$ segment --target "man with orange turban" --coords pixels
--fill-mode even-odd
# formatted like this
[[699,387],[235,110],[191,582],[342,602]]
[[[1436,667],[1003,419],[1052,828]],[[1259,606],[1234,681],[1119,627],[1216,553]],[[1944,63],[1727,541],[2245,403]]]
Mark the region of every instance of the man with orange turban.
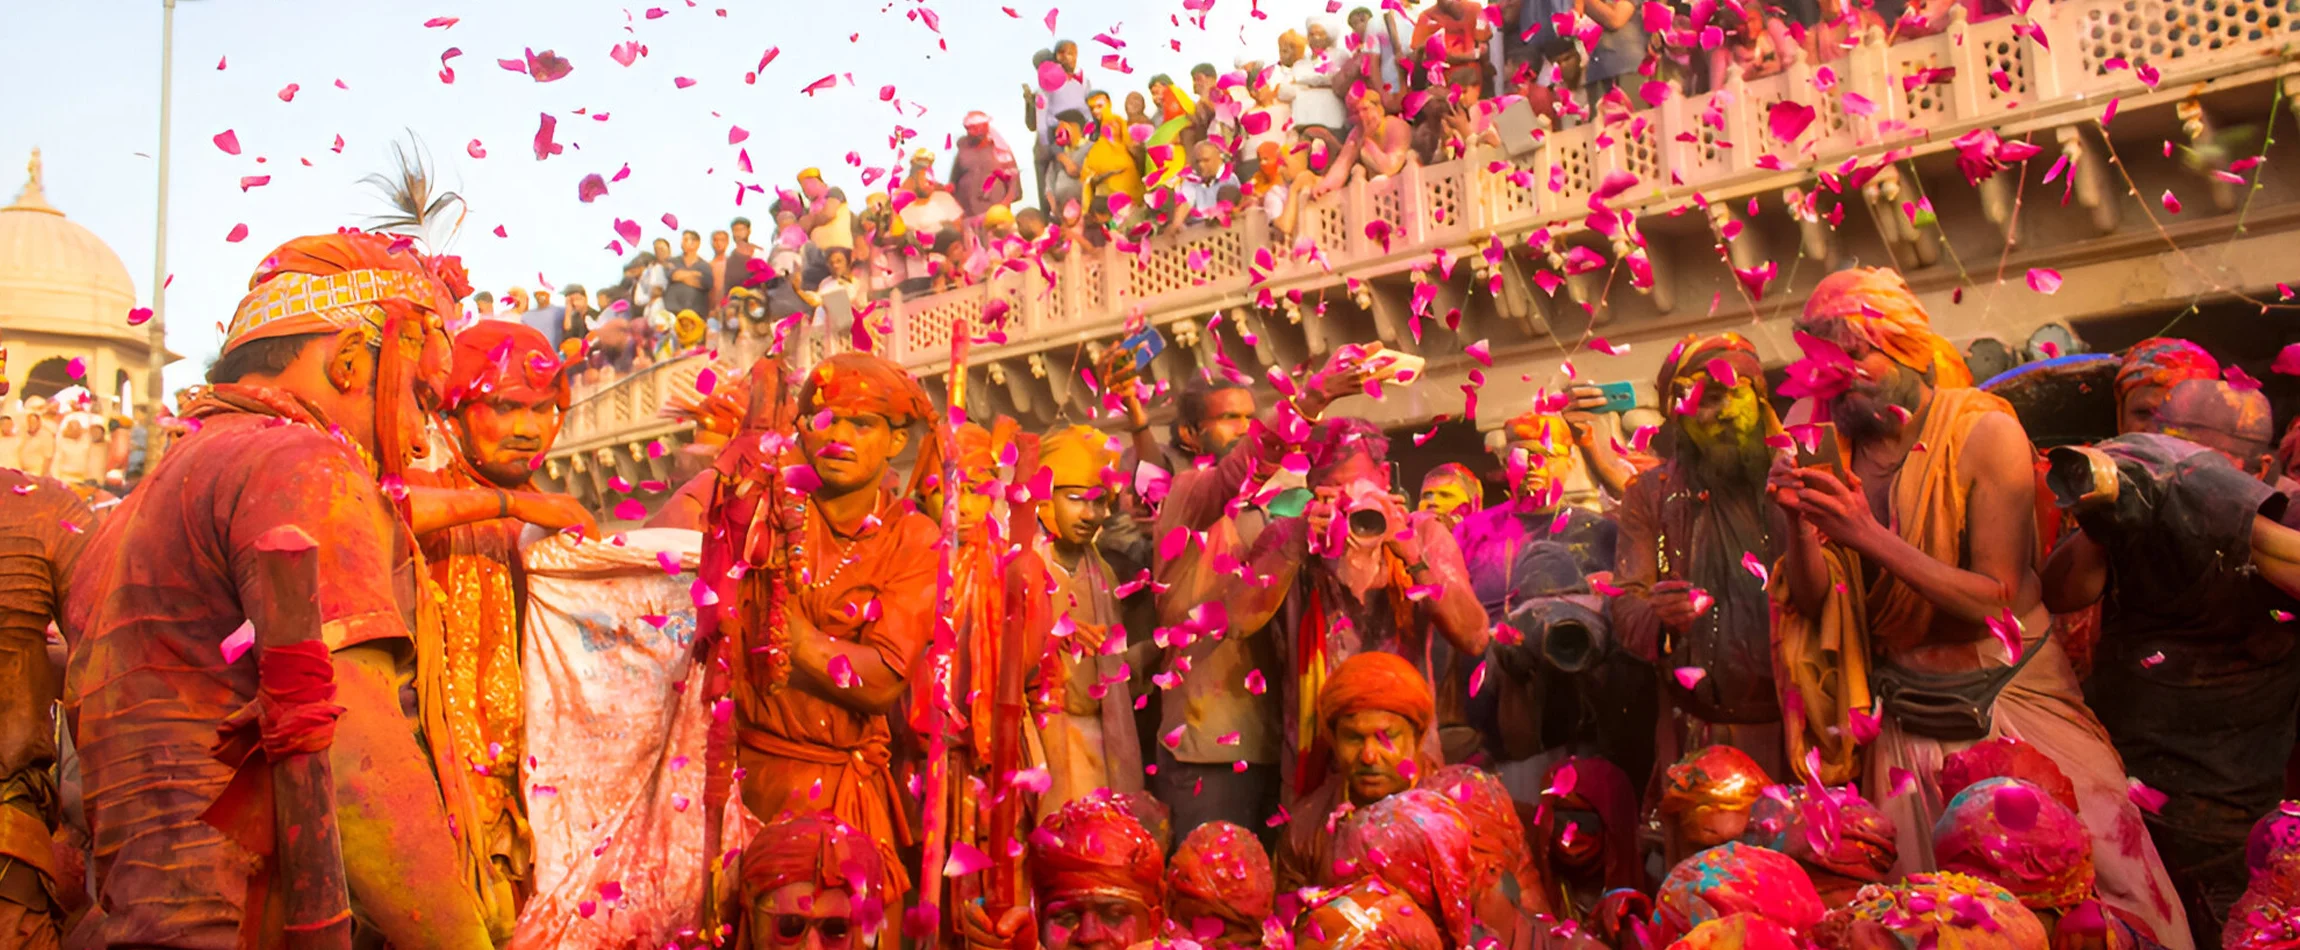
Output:
[[1095,543],[1111,510],[1118,457],[1102,431],[1083,425],[1056,429],[1039,443],[1039,466],[1052,492],[1039,508],[1039,554],[1054,583],[1055,636],[1045,659],[1039,731],[1051,784],[1039,800],[1039,815],[1046,815],[1098,788],[1127,793],[1143,790],[1144,776],[1125,655],[1131,635],[1121,624],[1115,574]]
[[1257,838],[1245,828],[1218,820],[1198,827],[1177,847],[1168,863],[1166,925],[1162,935],[1170,939],[1186,939],[1217,950],[1256,950],[1264,945],[1266,927],[1274,926],[1275,887],[1270,859]]
[[448,597],[443,611],[446,721],[461,755],[486,851],[515,891],[512,902],[521,904],[530,891],[530,842],[520,790],[524,754],[520,636],[525,573],[519,562],[519,539],[526,523],[552,530],[577,526],[596,538],[594,519],[569,495],[537,493],[531,474],[554,442],[569,395],[564,369],[543,334],[516,321],[482,321],[456,334],[438,424],[453,449],[438,470],[409,470],[410,507],[432,581]]
[[874,840],[887,867],[889,893],[909,892],[897,848],[916,842],[892,771],[892,732],[886,714],[903,698],[934,621],[938,527],[913,501],[927,476],[941,477],[941,452],[932,439],[920,448],[909,488],[893,481],[891,463],[936,411],[916,381],[899,366],[881,357],[851,351],[825,359],[805,375],[793,400],[779,387],[780,361],[763,360],[752,369],[745,422],[714,465],[700,572],[709,589],[698,591],[698,636],[712,638],[732,673],[735,743],[744,806],[766,821],[787,812],[828,811]]
[[1762,573],[1747,568],[1748,558],[1770,565],[1787,547],[1787,517],[1764,496],[1774,450],[1770,441],[1782,434],[1755,346],[1736,333],[1688,336],[1666,357],[1655,386],[1664,404],[1675,408],[1654,442],[1664,462],[1632,480],[1618,515],[1621,535],[1614,567],[1614,582],[1624,593],[1612,601],[1616,634],[1630,649],[1663,667],[1656,758],[1672,762],[1688,750],[1715,744],[1731,745],[1750,755],[1769,774],[1788,774],[1772,660],[1770,606]]
[[65,616],[65,583],[74,571],[96,526],[96,517],[77,493],[55,479],[39,478],[11,468],[0,468],[0,949],[45,950],[61,943],[61,922],[86,904],[82,879],[63,857],[77,850],[61,847],[65,803],[57,779],[58,750],[55,705],[62,695],[63,676],[50,651],[48,630],[61,621],[70,643],[79,633]]
[[1307,790],[1289,805],[1290,819],[1275,854],[1275,875],[1281,891],[1334,884],[1332,861],[1334,812],[1345,804],[1361,808],[1412,787],[1440,765],[1423,740],[1435,721],[1435,704],[1430,685],[1410,661],[1390,653],[1361,653],[1340,663],[1317,696],[1318,737],[1311,756],[1318,767],[1301,776]]
[[[1803,770],[1808,748],[1815,751],[1823,784],[1843,784],[1866,772],[1868,797],[1879,801],[1898,829],[1899,874],[1932,867],[1930,829],[1942,806],[1937,774],[1942,757],[1995,734],[2016,734],[2055,761],[2073,779],[2096,852],[2121,856],[2101,867],[2103,898],[2118,907],[2144,914],[2167,940],[2187,929],[2154,847],[2129,841],[2139,816],[2106,733],[2088,708],[2066,653],[2054,638],[2036,574],[2034,452],[2009,404],[1977,389],[1950,344],[1935,334],[1913,292],[1893,271],[1857,268],[1828,275],[1817,287],[1796,327],[1805,359],[1789,373],[1835,421],[1842,470],[1776,463],[1770,489],[1791,520],[1788,551],[1773,570],[1777,639],[1792,765]],[[1915,793],[1892,795],[1897,772],[1915,777]]]
[[1745,753],[1731,746],[1714,745],[1691,752],[1664,772],[1659,810],[1666,820],[1667,859],[1675,864],[1693,853],[1740,839],[1749,827],[1751,813],[1765,789],[1773,783],[1767,772]]
[[[418,386],[439,393],[447,346],[441,327],[469,289],[454,258],[426,258],[390,235],[347,232],[294,239],[267,255],[230,322],[221,355],[183,414],[195,424],[97,533],[71,585],[80,630],[69,671],[94,849],[94,883],[105,908],[101,944],[230,950],[261,934],[266,893],[284,893],[286,871],[269,851],[275,806],[294,818],[301,801],[261,797],[268,755],[326,752],[332,765],[345,879],[360,922],[397,947],[486,947],[509,934],[510,907],[499,904],[464,785],[470,773],[443,718],[436,610],[424,603],[410,525],[391,497],[411,456],[423,453]],[[316,540],[318,640],[248,650],[242,624],[274,614],[279,596],[257,567],[259,551],[290,526]],[[416,682],[418,721],[402,715],[401,683]]]
[[872,838],[828,813],[801,814],[792,812],[768,822],[741,853],[739,887],[740,909],[732,916],[741,950],[852,950],[874,943],[886,920],[888,907],[900,907],[901,893],[889,890],[887,869]]

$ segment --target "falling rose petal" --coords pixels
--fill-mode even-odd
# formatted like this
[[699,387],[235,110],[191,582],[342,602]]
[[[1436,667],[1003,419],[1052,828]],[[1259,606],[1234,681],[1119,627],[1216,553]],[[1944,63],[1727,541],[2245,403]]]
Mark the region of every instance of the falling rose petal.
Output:
[[493,231],[494,235],[500,238],[508,238],[507,228],[502,225],[498,225]]
[[638,246],[643,233],[641,227],[633,221],[618,218],[614,223],[614,230],[623,239],[625,243],[634,247]]
[[241,223],[235,225],[228,233],[225,239],[228,243],[238,243],[248,237],[249,231],[247,224]]
[[1464,352],[1483,366],[1489,367],[1493,365],[1490,353],[1490,341],[1482,338],[1465,346]]
[[2112,98],[2108,104],[2099,120],[2100,124],[2105,127],[2112,122],[2117,112],[2120,99]]
[[2272,372],[2287,375],[2300,375],[2300,342],[2286,346],[2280,350],[2275,360],[2270,367]]
[[950,852],[944,868],[944,873],[947,877],[956,878],[986,870],[994,865],[990,857],[980,850],[962,841],[951,841]]
[[541,113],[539,121],[539,127],[533,138],[533,151],[538,161],[546,160],[549,156],[563,153],[564,147],[554,141],[557,119],[548,113]]
[[477,159],[484,159],[487,153],[480,140],[475,138],[468,143],[466,150],[470,157]]
[[1876,739],[1881,732],[1882,719],[1866,710],[1855,708],[1848,710],[1848,731],[1857,744],[1866,744]]
[[1468,696],[1477,697],[1481,692],[1482,688],[1486,681],[1488,667],[1486,661],[1480,661],[1470,674],[1468,685]]
[[2056,270],[2048,268],[2031,268],[2026,273],[2026,281],[2031,290],[2044,295],[2055,294],[2062,284],[2062,275]]
[[1908,770],[1897,767],[1891,767],[1888,771],[1888,783],[1889,787],[1887,799],[1897,798],[1915,791],[1917,784],[1915,775]]
[[277,97],[283,102],[292,102],[295,96],[300,90],[300,85],[295,83],[290,83],[285,86],[277,93]]
[[213,144],[226,154],[236,156],[241,154],[242,149],[235,130],[228,129],[212,137]]
[[2008,608],[1987,619],[1988,632],[2004,646],[2008,654],[2007,663],[2018,663],[2023,653],[2022,626]]
[[1044,768],[1028,768],[1014,771],[1009,778],[1012,786],[1034,794],[1044,794],[1050,789],[1052,780],[1050,772]]
[[1267,687],[1266,678],[1260,669],[1253,669],[1248,672],[1244,680],[1245,687],[1250,694],[1259,696],[1266,693]]
[[459,18],[442,16],[428,19],[422,24],[426,28],[434,28],[443,29],[450,28],[459,22]]
[[254,630],[251,621],[245,621],[221,642],[220,648],[224,661],[227,665],[235,663],[254,646]]
[[548,49],[539,54],[530,49],[524,51],[526,71],[538,83],[552,82],[564,77],[572,71],[572,63]]
[[828,664],[828,672],[835,687],[842,689],[849,689],[858,685],[860,681],[849,658],[843,655],[837,655],[832,657]]
[[76,380],[84,380],[86,376],[86,360],[82,357],[73,357],[67,364],[68,378]]
[[593,173],[585,175],[578,183],[578,197],[580,202],[588,204],[608,194],[607,184],[601,174]]
[[2149,88],[2154,89],[2159,83],[2161,79],[2160,73],[2153,65],[2142,63],[2134,67],[2135,75]]
[[1793,143],[1801,136],[1816,118],[1817,112],[1812,106],[1785,99],[1774,103],[1768,110],[1768,124],[1771,134],[1777,139],[1785,143]]
[[812,97],[816,92],[836,87],[837,82],[837,76],[832,73],[802,88],[801,93]]
[[642,47],[635,41],[627,41],[610,49],[610,58],[624,67],[630,67],[642,53]]
[[696,84],[696,81],[687,77],[681,76],[674,79],[675,88],[680,89],[684,89],[689,88]]
[[1695,689],[1697,684],[1707,676],[1707,671],[1701,667],[1688,666],[1676,668],[1673,672],[1673,676],[1680,687],[1689,691]]
[[2171,214],[2180,214],[2184,206],[2172,191],[2166,189],[2161,196],[2161,202],[2166,211]]
[[1577,768],[1569,762],[1556,769],[1551,786],[1543,791],[1542,796],[1563,798],[1572,795],[1577,787]]
[[2163,806],[2168,802],[2168,794],[2149,787],[2138,778],[2128,778],[2128,797],[2133,804],[2149,814],[2158,814]]
[[698,608],[706,608],[714,606],[720,602],[718,594],[703,580],[699,578],[690,585],[690,597],[693,604]]
[[153,309],[144,307],[137,307],[130,311],[127,322],[131,326],[139,326],[149,321],[153,316]]
[[751,136],[748,131],[739,126],[731,126],[728,133],[727,140],[728,145],[737,145],[747,140]]
[[2224,380],[2230,389],[2242,392],[2256,391],[2261,388],[2261,383],[2236,365],[2232,363],[2224,367]]
[[676,553],[669,551],[658,551],[657,556],[658,563],[667,574],[675,575],[680,573],[680,560]]
[[644,519],[647,514],[644,504],[635,499],[627,499],[614,506],[613,513],[617,519],[627,521],[635,521]]
[[2007,830],[2017,834],[2033,828],[2041,811],[2041,802],[2034,787],[2024,784],[2006,784],[1996,787],[1992,792],[1992,801],[1995,820]]
[[619,881],[608,881],[600,884],[598,888],[601,899],[609,903],[615,903],[620,901],[623,895],[623,889]]
[[1589,349],[1610,356],[1619,356],[1627,354],[1630,350],[1630,345],[1616,345],[1611,343],[1603,337],[1593,337],[1587,344]]
[[1767,568],[1754,552],[1744,551],[1741,558],[1741,566],[1759,581],[1760,585],[1769,584],[1769,574]]

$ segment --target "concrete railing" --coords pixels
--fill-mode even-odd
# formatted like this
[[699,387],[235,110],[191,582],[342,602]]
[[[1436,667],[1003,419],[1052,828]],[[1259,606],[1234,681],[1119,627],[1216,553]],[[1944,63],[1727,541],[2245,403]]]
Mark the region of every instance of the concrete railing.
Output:
[[[1920,153],[1950,149],[1952,138],[1977,128],[2037,129],[2099,114],[2114,100],[2280,66],[2293,58],[2300,0],[2036,0],[2027,14],[1966,23],[1961,6],[1943,33],[1890,43],[1876,30],[1834,62],[1745,81],[1736,74],[1722,88],[1691,97],[1673,93],[1659,105],[1544,134],[1536,146],[1407,169],[1382,181],[1358,181],[1303,208],[1298,245],[1279,243],[1258,207],[1242,211],[1228,227],[1189,227],[1158,235],[1135,247],[1079,245],[1048,267],[1009,271],[976,286],[880,305],[893,328],[888,355],[924,376],[946,368],[952,332],[962,326],[981,338],[995,316],[1005,340],[976,345],[972,358],[992,361],[1114,336],[1136,311],[1159,323],[1253,301],[1257,296],[1415,268],[1443,253],[1461,256],[1499,240],[1507,246],[1545,228],[1556,252],[1581,231],[1601,187],[1620,190],[1603,204],[1639,215],[1681,208],[1697,193],[1712,199],[1809,184],[1815,172],[1834,173],[1849,160],[1904,148]],[[562,452],[657,436],[664,385],[690,385],[705,360],[689,356],[605,387],[576,404],[562,438]],[[1811,110],[1812,119],[1792,142],[1777,139],[1768,118],[1782,102],[1784,112]],[[2142,65],[2156,72],[2154,89],[2142,79]]]

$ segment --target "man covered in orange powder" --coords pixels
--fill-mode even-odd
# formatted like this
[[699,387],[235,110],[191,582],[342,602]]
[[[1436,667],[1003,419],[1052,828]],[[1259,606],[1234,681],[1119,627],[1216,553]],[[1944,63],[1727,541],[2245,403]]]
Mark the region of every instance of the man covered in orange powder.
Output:
[[[245,765],[210,755],[227,718],[261,700],[263,746],[330,756],[345,877],[361,923],[395,946],[484,948],[508,933],[509,907],[494,906],[463,783],[469,774],[440,715],[438,634],[425,620],[408,517],[377,484],[396,482],[424,431],[417,387],[437,387],[448,348],[441,327],[468,289],[455,259],[425,258],[389,235],[348,232],[299,238],[269,253],[230,322],[221,356],[183,413],[193,426],[97,533],[73,580],[70,610],[84,634],[68,672],[94,844],[95,884],[106,913],[98,940],[107,945],[234,950],[263,923],[257,894],[282,892],[267,855],[251,862],[242,828],[272,828],[271,810],[244,800],[218,800]],[[319,640],[251,651],[233,644],[235,629],[277,595],[257,572],[257,538],[290,525],[317,539]],[[413,679],[420,716],[403,714],[402,687]]]
[[1280,891],[1334,884],[1332,855],[1335,812],[1345,804],[1361,808],[1411,788],[1441,765],[1423,742],[1435,719],[1435,703],[1430,684],[1408,660],[1390,653],[1360,653],[1336,668],[1317,697],[1318,740],[1312,751],[1324,774],[1304,776],[1306,791],[1288,807],[1291,813],[1275,856],[1275,874]]
[[65,807],[55,769],[58,758],[55,706],[63,687],[61,672],[52,658],[46,634],[52,622],[64,621],[65,586],[95,529],[95,516],[78,494],[60,482],[0,467],[0,686],[0,786],[0,949],[47,950],[61,943],[60,922],[85,902],[82,882],[60,858],[54,841]]
[[889,904],[899,906],[900,894],[888,890],[888,871],[872,838],[828,813],[800,814],[794,811],[767,823],[743,851],[740,861],[739,912],[729,916],[736,921],[737,947],[747,950],[849,950],[873,945],[886,922]]
[[1098,788],[1126,794],[1143,790],[1144,776],[1125,653],[1130,635],[1121,625],[1116,576],[1095,543],[1112,509],[1113,479],[1118,458],[1102,431],[1083,425],[1058,429],[1041,440],[1038,460],[1052,494],[1040,505],[1039,518],[1046,531],[1038,546],[1053,583],[1058,635],[1045,660],[1038,730],[1052,784],[1039,800],[1038,811],[1043,816]]
[[897,848],[915,842],[892,772],[888,713],[902,697],[930,631],[936,591],[938,528],[913,502],[923,478],[941,473],[940,453],[931,442],[920,451],[909,489],[892,481],[890,462],[910,444],[913,427],[934,417],[926,392],[901,367],[878,356],[849,352],[821,361],[805,376],[795,398],[795,432],[776,430],[774,366],[763,362],[753,369],[746,422],[716,464],[700,575],[714,587],[699,594],[707,629],[734,634],[721,648],[733,673],[734,724],[743,804],[764,821],[784,813],[828,811],[874,840],[887,867],[889,893],[909,891]]
[[1158,845],[1119,795],[1095,794],[1068,804],[1033,832],[1029,857],[1030,876],[1036,899],[1039,941],[1045,950],[1124,950],[1154,937],[1165,906],[1164,861]]
[[530,889],[530,845],[521,793],[523,693],[519,662],[524,576],[519,557],[520,535],[526,523],[552,529],[579,527],[594,538],[598,531],[590,515],[570,496],[534,492],[531,471],[555,440],[569,396],[564,370],[543,334],[520,323],[485,320],[455,335],[440,424],[455,448],[440,470],[408,472],[415,523],[432,580],[448,598],[443,612],[447,725],[463,758],[486,852],[523,902]]
[[[2004,400],[1972,388],[1970,374],[1897,272],[1856,267],[1822,279],[1797,325],[1805,359],[1790,371],[1828,410],[1843,445],[1844,472],[1775,463],[1771,491],[1793,520],[1788,551],[1775,570],[1776,627],[1792,765],[1803,769],[1806,749],[1815,749],[1823,783],[1841,784],[1866,771],[1868,797],[1879,802],[1899,831],[1897,873],[1927,870],[1933,862],[1930,828],[1945,803],[1938,783],[1941,758],[1993,735],[2016,735],[2053,759],[2076,784],[2081,814],[2094,839],[2104,901],[2144,916],[2175,950],[2187,950],[2185,917],[2128,792],[2125,774],[2100,723],[2086,706],[2066,653],[2052,637],[2036,568],[2034,455],[2018,419]],[[1880,732],[1862,747],[1873,686],[1883,708]],[[1915,792],[1892,796],[1896,771],[1915,776]]]

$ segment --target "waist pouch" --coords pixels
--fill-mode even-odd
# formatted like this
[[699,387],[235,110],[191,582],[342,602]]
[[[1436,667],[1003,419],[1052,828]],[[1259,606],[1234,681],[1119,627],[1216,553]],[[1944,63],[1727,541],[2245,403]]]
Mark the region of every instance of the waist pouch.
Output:
[[1940,741],[1977,741],[1988,737],[1993,727],[1992,708],[1997,697],[2046,643],[2041,639],[2034,649],[2025,650],[2019,661],[2003,668],[1962,673],[1937,673],[1914,670],[1880,661],[1870,670],[1871,691],[1882,700],[1884,711],[1907,733]]

